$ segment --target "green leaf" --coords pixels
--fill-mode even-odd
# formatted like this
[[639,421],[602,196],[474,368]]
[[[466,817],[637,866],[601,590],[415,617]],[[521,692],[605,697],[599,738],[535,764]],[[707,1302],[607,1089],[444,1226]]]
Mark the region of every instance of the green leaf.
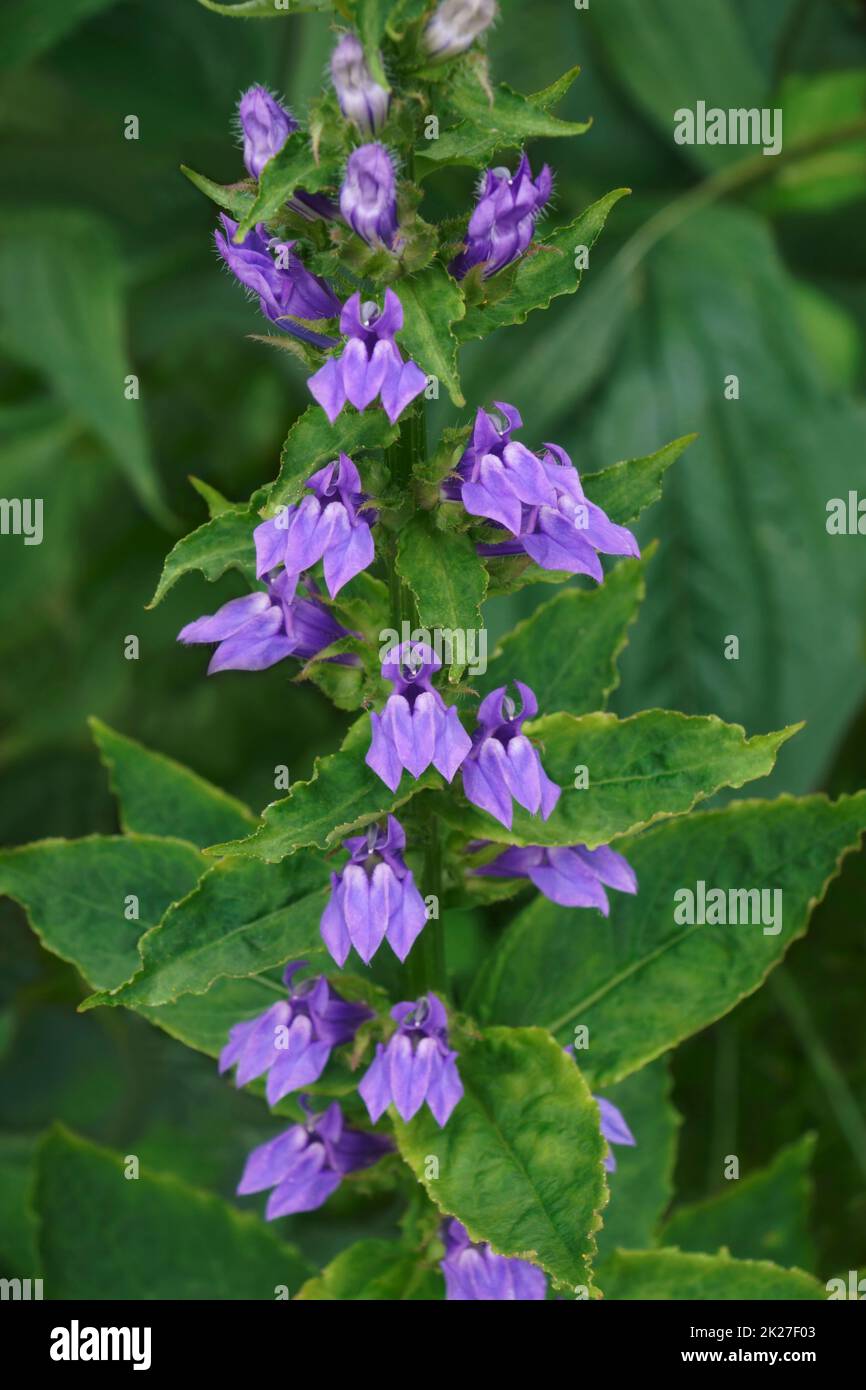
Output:
[[[759,205],[775,213],[802,210],[827,210],[860,200],[866,193],[866,140],[866,136],[856,141],[846,141],[809,157],[795,159],[782,166],[767,190],[759,194]],[[776,102],[783,112],[785,148],[846,126],[862,118],[866,104],[866,68],[843,71],[787,74],[782,81]]]
[[522,149],[527,139],[577,136],[586,132],[592,122],[564,121],[550,114],[549,108],[557,103],[568,91],[581,69],[574,67],[549,88],[533,96],[524,96],[503,83],[494,88],[492,103],[474,76],[468,74],[451,85],[448,91],[449,104],[462,119],[458,125],[442,132],[436,140],[426,141],[415,151],[422,173],[451,164],[484,165],[500,149]]
[[780,1151],[768,1167],[727,1182],[722,1192],[702,1202],[678,1208],[664,1227],[660,1242],[689,1251],[712,1253],[725,1247],[738,1259],[772,1259],[776,1264],[811,1269],[814,1265],[815,1254],[809,1230],[812,1189],[810,1170],[817,1137],[810,1132]]
[[606,1299],[641,1301],[785,1300],[798,1301],[826,1299],[826,1289],[810,1276],[800,1271],[783,1269],[769,1262],[736,1260],[725,1254],[709,1255],[684,1253],[677,1250],[632,1252],[617,1251],[598,1272],[598,1280]]
[[591,590],[566,589],[539,607],[500,642],[483,676],[472,678],[481,695],[510,682],[520,673],[532,671],[532,687],[542,709],[559,709],[575,715],[605,708],[609,694],[620,683],[616,663],[627,643],[627,629],[635,619],[645,592],[646,553],[642,560],[625,560],[614,567],[603,584]]
[[[13,898],[24,908],[33,929],[48,950],[75,965],[94,987],[112,990],[131,978],[138,966],[137,940],[142,931],[158,923],[168,905],[188,894],[207,865],[196,850],[186,842],[152,836],[103,837],[98,835],[75,841],[49,840],[0,852],[0,892]],[[127,897],[138,898],[138,917],[132,921],[124,916]]]
[[440,1270],[396,1241],[382,1240],[362,1240],[343,1251],[316,1277],[304,1284],[297,1296],[302,1301],[388,1301],[434,1300],[443,1298],[443,1280]]
[[0,1137],[0,1273],[3,1277],[36,1278],[42,1275],[38,1245],[39,1225],[34,1203],[34,1156],[37,1144],[32,1136],[5,1134]]
[[121,827],[124,831],[183,839],[200,848],[230,836],[246,834],[256,823],[256,817],[245,805],[170,758],[147,749],[133,740],[117,733],[95,717],[88,721],[102,760],[108,771],[111,788],[118,801]]
[[304,847],[332,848],[352,832],[398,808],[418,792],[427,788],[441,786],[441,778],[430,769],[416,781],[405,772],[396,793],[392,793],[363,760],[371,738],[369,717],[365,715],[352,725],[339,752],[316,759],[313,777],[308,781],[294,784],[287,797],[273,803],[264,810],[262,827],[247,839],[213,847],[209,854],[239,854],[276,862]]
[[318,929],[328,885],[327,866],[318,856],[306,854],[272,865],[249,859],[228,858],[213,866],[186,898],[170,907],[161,921],[140,939],[141,968],[131,981],[118,990],[93,996],[85,1005],[161,1006],[189,993],[204,994],[218,978],[252,976],[296,958],[317,959],[325,954]]
[[290,135],[281,149],[265,165],[258,180],[258,190],[250,206],[240,221],[235,237],[236,242],[242,240],[257,223],[269,223],[281,210],[286,202],[300,189],[312,194],[339,180],[339,167],[336,162],[317,158],[307,133],[299,128]]
[[467,307],[465,315],[454,329],[459,342],[485,338],[500,328],[525,322],[531,310],[548,307],[554,297],[575,292],[580,286],[583,271],[574,265],[578,247],[591,248],[601,233],[611,208],[630,190],[618,188],[593,204],[573,222],[559,229],[546,238],[535,240],[526,254],[511,268],[499,273],[511,277],[511,283],[505,295],[494,298],[498,275],[485,282],[490,296],[487,301]]
[[[578,1025],[589,1028],[589,1048],[579,1053],[583,1070],[597,1088],[620,1080],[720,1017],[757,989],[794,940],[804,934],[812,908],[823,896],[844,855],[857,847],[866,824],[866,792],[831,803],[822,797],[742,802],[663,825],[633,840],[616,844],[636,871],[639,887],[636,897],[611,892],[609,921],[585,910],[567,911],[541,897],[516,917],[474,985],[468,1005],[481,1019],[518,1025],[532,1020],[567,1043]],[[709,888],[780,890],[783,910],[779,933],[766,935],[762,925],[679,925],[674,919],[679,889],[695,889],[701,880]]]
[[135,1011],[175,1040],[212,1058],[218,1058],[227,1041],[230,1029],[237,1023],[260,1015],[286,993],[271,980],[261,976],[255,977],[218,979],[203,995],[187,994],[172,1003],[154,1007],[138,1003],[131,1004]]
[[364,47],[367,64],[376,82],[388,90],[389,84],[382,62],[380,48],[390,11],[393,7],[393,0],[349,0],[356,29]]
[[0,349],[45,378],[75,417],[96,434],[143,505],[163,525],[172,525],[149,449],[144,400],[125,399],[125,383],[130,370],[126,347],[124,268],[111,226],[93,215],[76,209],[46,208],[9,210],[4,218],[5,237],[0,252]]
[[[659,1224],[672,1198],[678,1133],[682,1121],[671,1101],[672,1082],[667,1058],[660,1058],[619,1083],[604,1088],[603,1095],[620,1109],[636,1140],[636,1147],[615,1146],[616,1171],[607,1174],[611,1195],[603,1214],[604,1225],[597,1238],[599,1263],[617,1248],[642,1248],[654,1245]],[[585,1054],[579,1050],[576,1055],[580,1064]],[[676,1244],[673,1239],[665,1239],[664,1244]]]
[[618,524],[626,525],[634,521],[649,506],[660,499],[662,492],[662,481],[667,470],[696,438],[693,433],[673,441],[649,456],[620,462],[600,471],[585,475],[581,480],[587,498],[600,507]]
[[[713,716],[685,716],[676,712],[649,709],[622,721],[609,712],[575,716],[558,713],[528,722],[523,730],[539,746],[545,771],[563,790],[556,808],[547,821],[516,807],[511,830],[475,807],[442,804],[442,816],[471,837],[522,845],[571,845],[579,842],[593,848],[670,816],[680,815],[724,786],[737,787],[771,772],[779,747],[797,731],[797,726],[748,739],[740,725],[727,725]],[[574,786],[577,768],[587,768],[589,783],[586,788]]]
[[[460,1048],[458,1066],[465,1093],[442,1130],[426,1107],[407,1124],[394,1119],[400,1152],[437,1207],[465,1224],[473,1240],[489,1242],[498,1254],[532,1260],[562,1283],[587,1286],[600,1210],[606,1200],[598,1112],[578,1067],[541,1029],[494,1028]],[[430,1157],[438,1159],[438,1177],[430,1178]]]
[[185,165],[181,165],[181,171],[191,183],[219,207],[228,212],[234,221],[240,221],[247,213],[253,204],[254,196],[248,181],[230,185],[221,185]]
[[453,403],[459,407],[465,405],[465,399],[461,391],[457,365],[459,327],[455,328],[463,318],[466,310],[461,289],[441,265],[435,264],[415,275],[400,280],[397,292],[404,311],[404,325],[399,337],[401,350],[415,361],[428,376],[432,375],[444,384]]
[[248,19],[255,18],[279,18],[286,14],[327,11],[333,9],[332,0],[279,0],[279,7],[275,0],[235,0],[235,3],[224,3],[220,0],[197,0],[203,7],[215,13],[232,18]]
[[42,1144],[38,1162],[37,1201],[42,1224],[41,1244],[47,1288],[54,1299],[191,1299],[214,1300],[257,1299],[272,1301],[281,1285],[294,1294],[309,1268],[296,1248],[280,1240],[257,1216],[240,1213],[216,1196],[197,1190],[171,1176],[143,1172],[134,1180],[125,1180],[125,1157],[93,1144],[58,1126]]
[[[486,569],[467,533],[437,530],[429,513],[418,512],[399,533],[396,568],[417,599],[419,620],[423,627],[451,633],[478,631],[483,627],[480,606],[486,596],[487,580]],[[459,662],[452,660],[452,678],[457,679],[463,668]]]
[[256,561],[253,531],[261,519],[250,507],[235,506],[200,526],[177,542],[166,558],[156,591],[147,606],[152,609],[160,602],[181,577],[193,571],[200,571],[210,582],[219,579],[229,568],[239,570],[253,586],[255,582]]
[[384,411],[372,410],[357,412],[351,409],[344,409],[332,426],[322,409],[318,405],[309,407],[291,426],[282,447],[279,476],[267,491],[267,504],[269,512],[297,502],[303,492],[306,481],[313,473],[343,452],[353,458],[358,450],[383,449],[393,444],[399,435],[399,425],[390,425]]

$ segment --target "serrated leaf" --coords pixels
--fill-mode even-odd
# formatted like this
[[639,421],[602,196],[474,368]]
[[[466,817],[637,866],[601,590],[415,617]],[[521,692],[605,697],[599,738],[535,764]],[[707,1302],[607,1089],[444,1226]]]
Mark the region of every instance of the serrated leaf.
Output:
[[255,196],[247,181],[231,185],[222,185],[195,171],[185,165],[181,165],[181,171],[193,185],[219,207],[228,212],[234,221],[239,221],[247,214],[253,203]]
[[[759,986],[793,941],[805,932],[811,910],[823,896],[844,855],[858,846],[866,821],[866,792],[831,803],[821,796],[735,803],[723,810],[698,813],[617,845],[637,873],[639,889],[636,897],[610,892],[610,919],[601,922],[596,912],[562,909],[540,896],[507,928],[493,958],[476,981],[468,1004],[482,1019],[517,1025],[530,1021],[544,1025],[564,1043],[572,1040],[577,1024],[589,1027],[589,1048],[579,1053],[581,1066],[596,1088],[618,1081],[720,1017]],[[784,917],[778,934],[765,934],[762,925],[678,925],[674,920],[675,892],[703,881],[709,889],[781,889]]]
[[212,1058],[218,1058],[227,1041],[230,1029],[236,1024],[261,1014],[280,998],[285,998],[285,991],[266,977],[220,978],[202,995],[186,994],[174,1002],[159,1006],[136,1004],[130,1005],[148,1021],[179,1042]]
[[318,856],[303,854],[274,865],[248,859],[227,858],[211,868],[186,898],[170,907],[159,924],[147,931],[139,942],[140,970],[121,989],[97,994],[86,1001],[86,1007],[114,1005],[159,1007],[190,993],[203,995],[219,978],[252,976],[293,959],[316,959],[326,956],[318,928],[329,885],[327,865]]
[[[682,1120],[671,1102],[672,1082],[667,1058],[663,1056],[617,1084],[603,1086],[603,1095],[620,1109],[636,1140],[635,1147],[615,1146],[616,1170],[608,1174],[610,1199],[603,1212],[603,1226],[597,1237],[599,1264],[617,1248],[643,1248],[657,1244],[658,1227],[673,1195],[678,1133]],[[586,1054],[579,1050],[576,1054],[579,1064]],[[663,1243],[671,1245],[679,1242],[664,1238]]]
[[[106,837],[97,835],[75,841],[47,840],[18,848],[0,851],[0,893],[10,896],[24,908],[31,926],[48,951],[75,965],[94,988],[112,990],[133,976],[138,965],[137,939],[142,932],[157,923],[171,902],[181,899],[192,889],[208,863],[185,841],[149,836]],[[127,898],[133,894],[138,900],[138,917],[130,921],[124,914]]]
[[298,129],[290,135],[281,149],[265,165],[259,177],[257,192],[239,224],[235,237],[240,242],[257,223],[269,223],[298,190],[314,193],[339,180],[340,168],[335,161],[317,159],[308,135],[305,131]]
[[583,476],[581,480],[587,498],[600,507],[618,524],[626,525],[632,522],[649,506],[660,499],[662,492],[662,480],[667,470],[697,437],[692,433],[675,440],[650,455],[617,463],[605,469]]
[[419,791],[443,785],[440,776],[430,769],[416,781],[406,772],[394,794],[363,761],[371,738],[369,716],[365,715],[352,725],[339,752],[317,758],[312,779],[294,784],[287,797],[273,803],[264,810],[262,827],[247,839],[213,847],[208,853],[252,856],[274,863],[304,847],[333,848],[348,835],[372,821],[396,810]]
[[267,491],[267,509],[274,512],[278,506],[289,506],[300,498],[308,477],[343,452],[352,457],[356,451],[364,449],[384,449],[394,443],[399,434],[399,426],[390,424],[384,411],[372,409],[362,412],[344,410],[332,426],[322,409],[318,405],[309,407],[291,426],[282,447],[279,476]]
[[503,83],[494,88],[492,105],[476,80],[471,75],[457,81],[448,90],[448,103],[462,119],[459,124],[442,132],[436,140],[426,141],[415,151],[423,172],[451,164],[484,165],[499,149],[522,149],[527,139],[577,136],[586,132],[592,122],[564,121],[550,114],[549,108],[564,96],[579,73],[579,68],[573,68],[549,88],[533,96],[524,96]]
[[768,1166],[753,1173],[743,1171],[736,1182],[727,1182],[723,1191],[707,1200],[678,1208],[662,1230],[661,1244],[689,1251],[713,1253],[725,1246],[734,1257],[745,1259],[772,1259],[776,1264],[811,1269],[814,1265],[815,1254],[809,1228],[812,1187],[810,1171],[816,1143],[816,1134],[807,1134],[780,1150]]
[[[553,232],[549,237],[537,239],[516,265],[508,294],[467,308],[465,316],[455,327],[455,333],[460,343],[485,337],[500,328],[524,322],[532,310],[547,307],[555,296],[573,293],[580,287],[583,271],[575,266],[576,248],[583,246],[591,249],[601,232],[611,209],[630,190],[618,188],[592,205],[572,223]],[[496,275],[490,283],[495,285]]]
[[443,1278],[438,1268],[396,1241],[380,1240],[362,1240],[343,1251],[327,1265],[320,1275],[307,1281],[296,1296],[298,1301],[390,1301],[435,1300],[443,1298]]
[[147,607],[152,608],[158,605],[180,578],[193,571],[200,571],[210,582],[218,579],[229,569],[239,570],[251,584],[255,583],[256,564],[253,531],[261,519],[252,509],[244,506],[235,506],[213,518],[177,542],[166,558],[157,588]]
[[259,1299],[272,1302],[280,1285],[295,1293],[309,1268],[298,1250],[277,1237],[257,1216],[239,1212],[216,1196],[197,1190],[171,1176],[142,1172],[135,1181],[124,1181],[124,1156],[94,1145],[59,1126],[47,1136],[38,1155],[37,1202],[42,1224],[41,1241],[46,1287],[56,1299],[146,1300],[157,1299]]
[[227,837],[247,833],[256,823],[256,817],[244,804],[170,758],[147,749],[132,739],[115,732],[97,718],[90,718],[90,728],[109,776],[111,789],[118,801],[121,828],[126,832],[176,837],[201,848]]
[[[477,808],[443,802],[441,812],[445,819],[470,837],[520,845],[568,845],[580,843],[593,848],[670,816],[682,814],[724,786],[737,787],[771,772],[780,746],[798,730],[798,726],[748,739],[740,725],[727,725],[713,716],[685,716],[676,712],[649,709],[622,721],[607,712],[576,717],[558,712],[525,724],[524,732],[538,745],[546,773],[563,789],[556,808],[547,821],[516,807],[511,830]],[[575,772],[580,766],[588,768],[589,786],[575,787]]]
[[[596,1106],[577,1066],[542,1029],[491,1028],[481,1039],[462,1046],[457,1063],[465,1093],[442,1130],[426,1107],[407,1124],[395,1118],[395,1129],[401,1154],[441,1211],[459,1218],[475,1241],[488,1241],[498,1254],[532,1260],[563,1284],[588,1285],[599,1212],[606,1198],[602,1163],[603,1149]],[[429,1157],[438,1158],[438,1178],[429,1178]]]
[[453,403],[458,407],[466,404],[461,391],[457,365],[458,342],[455,335],[466,310],[460,287],[439,264],[430,266],[416,275],[402,279],[397,290],[404,312],[404,325],[399,337],[399,345],[404,354],[412,358],[425,373],[437,377],[445,386]]
[[598,1281],[606,1300],[683,1301],[822,1300],[826,1298],[825,1288],[809,1275],[798,1270],[783,1269],[769,1262],[736,1260],[727,1255],[688,1254],[677,1250],[632,1252],[617,1251],[599,1270]]
[[[485,567],[468,535],[453,531],[440,531],[434,525],[429,513],[418,512],[399,533],[396,565],[399,573],[417,599],[419,622],[427,629],[454,632],[478,631],[483,627],[480,606],[486,596],[487,578]],[[458,678],[463,667],[452,661],[452,677]]]
[[636,617],[645,592],[645,572],[648,553],[641,560],[627,559],[616,565],[601,585],[591,590],[566,589],[541,605],[499,643],[483,676],[473,677],[473,684],[483,696],[502,684],[509,684],[519,672],[532,672],[532,688],[542,709],[557,709],[575,715],[605,708],[609,694],[618,684],[617,660],[627,643],[627,630]]

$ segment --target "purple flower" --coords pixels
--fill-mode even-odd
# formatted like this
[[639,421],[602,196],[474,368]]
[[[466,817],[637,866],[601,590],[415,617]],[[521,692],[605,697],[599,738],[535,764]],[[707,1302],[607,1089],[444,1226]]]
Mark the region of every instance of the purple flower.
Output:
[[266,1095],[269,1104],[274,1105],[287,1094],[311,1085],[319,1079],[334,1047],[352,1040],[361,1023],[375,1015],[365,1006],[346,1001],[333,989],[323,975],[307,980],[295,987],[292,977],[308,963],[299,960],[286,966],[283,977],[290,994],[287,1000],[277,1002],[263,1013],[230,1029],[228,1042],[219,1057],[219,1073],[224,1072],[236,1065],[236,1084],[239,1088],[267,1071]]
[[390,93],[375,81],[367,64],[362,43],[354,33],[345,32],[336,45],[331,56],[331,74],[342,115],[356,125],[363,135],[373,135],[384,125],[389,111]]
[[392,683],[394,692],[388,699],[381,714],[371,712],[372,740],[365,760],[392,792],[397,790],[404,769],[417,779],[431,763],[450,782],[471,747],[471,740],[461,724],[455,706],[447,707],[440,693],[432,687],[432,675],[443,664],[426,644],[407,642],[389,652],[382,666],[382,677]]
[[341,1106],[335,1101],[323,1113],[314,1114],[303,1096],[300,1102],[308,1117],[306,1121],[295,1125],[250,1153],[237,1191],[237,1195],[247,1195],[273,1188],[265,1212],[267,1220],[319,1208],[336,1189],[346,1174],[373,1165],[394,1146],[385,1137],[345,1127]]
[[237,279],[259,299],[259,306],[264,316],[294,336],[321,347],[331,347],[335,340],[295,323],[295,319],[321,320],[335,317],[341,306],[324,281],[310,273],[292,250],[295,242],[280,242],[268,238],[264,224],[258,224],[239,245],[233,240],[238,224],[223,213],[221,219],[225,234],[215,231],[215,241],[219,253]]
[[242,96],[237,110],[243,138],[243,154],[245,166],[252,177],[258,179],[266,163],[280,151],[291,133],[300,128],[291,111],[284,106],[262,85],[253,85]]
[[497,1255],[486,1242],[473,1243],[463,1225],[454,1218],[448,1218],[441,1231],[446,1253],[440,1264],[446,1281],[446,1301],[540,1301],[545,1299],[547,1287],[545,1273],[526,1261]]
[[256,527],[254,533],[259,578],[283,563],[289,574],[297,574],[323,560],[325,581],[332,598],[356,575],[370,565],[376,556],[371,527],[376,519],[376,512],[362,509],[368,497],[362,490],[358,470],[348,456],[341,452],[340,457],[312,475],[306,483],[313,490],[298,503],[285,508],[274,517]]
[[400,1025],[386,1045],[378,1044],[375,1058],[358,1087],[374,1124],[392,1102],[403,1120],[408,1122],[426,1101],[438,1124],[443,1128],[463,1094],[463,1087],[455,1063],[457,1053],[448,1048],[446,1009],[436,995],[430,993],[415,1002],[402,1002],[392,1008],[391,1017]]
[[[348,630],[338,623],[316,597],[299,598],[296,593],[297,575],[285,572],[268,581],[267,588],[227,602],[215,614],[202,617],[185,626],[176,639],[185,644],[218,644],[208,666],[208,675],[230,669],[263,671],[288,656],[307,661],[333,643],[349,635]],[[315,595],[315,586],[309,581],[304,581],[308,593]],[[355,658],[344,656],[333,658],[345,665]]]
[[549,443],[540,457],[510,436],[523,425],[519,413],[513,406],[496,402],[501,420],[479,408],[471,441],[452,476],[443,485],[443,495],[452,500],[459,497],[467,511],[511,532],[513,540],[479,545],[480,555],[491,556],[526,553],[543,568],[588,574],[599,583],[604,577],[598,553],[638,556],[640,552],[635,536],[626,528],[611,522],[604,510],[585,497],[577,470],[562,447]]
[[321,935],[334,960],[342,967],[352,946],[367,965],[385,938],[402,963],[426,922],[426,908],[411,871],[403,859],[406,840],[404,831],[395,817],[389,815],[385,831],[373,823],[364,835],[346,839],[343,844],[351,859],[340,873],[331,875],[332,894],[321,919]]
[[443,0],[424,30],[422,42],[427,55],[435,61],[442,61],[458,55],[467,49],[492,22],[497,12],[496,0]]
[[[600,1127],[602,1135],[609,1144],[636,1146],[636,1141],[619,1109],[611,1101],[599,1096],[593,1096],[600,1110]],[[604,1166],[607,1172],[615,1172],[617,1165],[613,1153],[608,1149],[604,1159]]]
[[360,237],[371,245],[383,244],[392,247],[397,230],[396,179],[393,161],[385,147],[377,142],[358,147],[349,157],[340,194],[340,210],[345,220]]
[[472,740],[472,748],[462,764],[463,787],[468,800],[511,829],[513,814],[512,798],[532,814],[540,814],[546,821],[556,806],[561,790],[545,773],[538,752],[521,730],[523,722],[536,714],[538,706],[533,691],[521,682],[514,681],[522,702],[521,712],[517,714],[513,700],[507,696],[505,686],[497,688],[482,701],[478,711],[479,723]]
[[596,907],[605,915],[609,916],[609,903],[603,885],[631,894],[638,892],[636,876],[626,860],[607,845],[590,850],[581,844],[568,847],[545,847],[537,846],[509,848],[489,863],[474,870],[475,875],[511,878],[526,877],[551,901],[567,907]]
[[358,292],[343,305],[339,328],[348,341],[339,357],[332,357],[307,381],[310,391],[333,424],[347,400],[361,412],[379,397],[392,424],[426,385],[426,376],[413,360],[404,361],[394,339],[403,326],[403,308],[397,296],[390,288],[385,291],[384,311],[371,301],[362,302]]
[[469,221],[464,250],[450,264],[449,271],[460,280],[476,265],[483,266],[483,278],[491,276],[524,254],[532,239],[536,220],[551,194],[552,176],[549,166],[545,165],[534,181],[528,160],[524,153],[514,175],[506,168],[488,169],[482,179],[476,206]]

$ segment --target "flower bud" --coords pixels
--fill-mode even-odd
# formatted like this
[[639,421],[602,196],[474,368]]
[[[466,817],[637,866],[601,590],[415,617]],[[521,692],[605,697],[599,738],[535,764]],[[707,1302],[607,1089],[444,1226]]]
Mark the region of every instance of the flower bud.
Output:
[[423,45],[428,56],[435,61],[443,61],[456,56],[465,51],[491,24],[497,12],[496,0],[443,0],[424,30]]
[[298,123],[290,111],[284,107],[262,86],[257,85],[248,89],[241,98],[238,110],[244,145],[243,154],[245,166],[251,176],[258,178],[265,165],[283,146],[291,133],[298,129]]
[[393,162],[386,148],[377,142],[360,146],[349,157],[340,196],[340,209],[343,217],[356,233],[371,245],[379,243],[392,247],[397,228],[396,180]]
[[356,125],[363,135],[369,136],[378,132],[386,121],[390,102],[390,92],[375,81],[367,64],[361,42],[354,33],[346,32],[333,50],[331,61],[331,75],[342,114]]

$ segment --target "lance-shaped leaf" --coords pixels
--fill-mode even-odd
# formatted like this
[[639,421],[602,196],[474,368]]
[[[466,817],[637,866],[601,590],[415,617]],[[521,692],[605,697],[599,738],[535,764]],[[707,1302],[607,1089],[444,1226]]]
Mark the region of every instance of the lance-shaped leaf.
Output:
[[248,833],[256,824],[256,817],[244,804],[170,758],[147,749],[137,742],[114,731],[97,718],[90,718],[90,728],[109,776],[111,788],[118,801],[121,827],[124,831],[184,839],[201,848],[232,835]]
[[549,88],[532,96],[524,96],[503,83],[494,88],[492,101],[472,74],[467,74],[448,87],[448,103],[461,118],[460,123],[441,132],[436,140],[425,141],[415,152],[422,175],[445,165],[455,164],[484,165],[500,149],[521,149],[528,139],[577,136],[586,132],[592,122],[565,121],[551,114],[550,110],[568,91],[581,69],[574,67]]
[[401,351],[413,359],[428,376],[434,376],[445,385],[454,405],[465,406],[457,370],[458,328],[466,310],[462,292],[456,281],[439,265],[433,265],[416,275],[401,279],[397,291],[404,313],[404,326],[398,337]]
[[704,1255],[665,1249],[657,1251],[617,1252],[598,1271],[598,1283],[606,1299],[647,1301],[782,1300],[800,1301],[826,1299],[826,1290],[818,1281],[800,1270],[784,1269],[767,1261],[736,1260],[726,1254]]
[[555,296],[576,292],[582,279],[582,258],[578,256],[580,248],[591,249],[601,232],[611,207],[630,190],[618,188],[592,205],[572,223],[559,229],[546,238],[538,238],[515,266],[499,273],[509,277],[507,294],[496,295],[497,275],[490,280],[489,300],[467,307],[466,314],[455,326],[454,332],[460,342],[485,337],[500,328],[524,322],[531,310],[547,307]]
[[634,521],[649,506],[660,499],[662,492],[662,480],[667,470],[697,437],[692,434],[677,439],[650,455],[617,463],[605,469],[583,476],[581,480],[587,499],[601,507],[616,524],[626,525]]
[[[602,1214],[604,1224],[597,1238],[599,1263],[617,1248],[642,1248],[654,1245],[659,1224],[672,1199],[678,1135],[681,1119],[671,1101],[672,1082],[667,1058],[660,1058],[617,1084],[604,1087],[601,1094],[620,1109],[636,1141],[635,1147],[614,1146],[616,1170],[608,1175],[611,1197]],[[586,1053],[578,1050],[575,1055],[581,1065]],[[673,1239],[665,1239],[664,1244],[677,1244]]]
[[714,716],[687,716],[671,711],[649,710],[622,720],[607,712],[579,716],[557,713],[527,723],[523,730],[539,748],[544,769],[563,790],[555,809],[546,822],[516,806],[511,830],[468,803],[443,802],[442,816],[473,838],[520,845],[587,845],[590,849],[670,816],[682,814],[723,787],[737,787],[771,772],[779,748],[800,726],[748,738],[740,725],[726,724]]
[[[805,932],[812,907],[821,900],[844,855],[857,847],[866,824],[866,791],[833,803],[821,796],[735,803],[720,811],[698,813],[617,844],[636,872],[639,887],[636,897],[610,892],[610,917],[606,922],[593,911],[563,909],[540,896],[512,922],[474,986],[468,1006],[482,1019],[517,1025],[531,1021],[545,1026],[564,1043],[571,1041],[578,1024],[589,1029],[589,1047],[579,1053],[582,1068],[596,1088],[618,1081],[728,1012],[743,998],[757,989],[794,940]],[[674,915],[687,916],[680,890],[700,891],[721,888],[739,916],[763,914],[764,920],[722,924],[679,924]]]
[[250,507],[235,506],[213,518],[177,542],[166,558],[158,585],[148,607],[155,607],[182,576],[193,571],[200,571],[210,582],[218,579],[229,569],[239,570],[251,583],[255,582],[255,551],[252,532],[261,519]]
[[[498,1254],[533,1260],[560,1282],[587,1286],[600,1210],[606,1199],[598,1111],[578,1067],[542,1029],[492,1028],[479,1040],[461,1044],[457,1063],[465,1093],[442,1130],[425,1106],[408,1124],[394,1119],[400,1152],[435,1204],[445,1213],[458,1217],[474,1240],[489,1242]],[[430,1178],[432,1157],[438,1159],[438,1177]]]
[[[812,1187],[810,1172],[816,1141],[815,1134],[809,1133],[779,1151],[770,1165],[753,1173],[743,1172],[737,1181],[726,1183],[723,1192],[702,1202],[680,1207],[664,1227],[660,1243],[688,1251],[713,1253],[724,1247],[735,1257],[745,1259],[771,1259],[779,1265],[813,1268],[815,1254],[809,1228]],[[623,1084],[639,1080],[643,1072]]]
[[285,989],[266,976],[218,979],[204,995],[186,994],[173,1003],[157,1006],[134,1003],[130,1006],[151,1023],[179,1042],[212,1058],[217,1058],[226,1044],[230,1029],[237,1023],[260,1015],[278,1000],[286,997]]
[[312,474],[343,452],[352,457],[361,449],[383,449],[394,443],[399,434],[399,426],[391,426],[384,412],[373,409],[360,413],[350,409],[343,410],[332,426],[322,408],[316,405],[308,408],[292,425],[282,446],[280,473],[266,493],[268,512],[297,502],[303,492],[306,481]]
[[298,189],[311,194],[339,181],[340,167],[336,161],[317,157],[307,133],[297,129],[288,138],[280,151],[265,164],[258,181],[258,191],[238,226],[235,241],[241,241],[257,223],[267,223],[275,217]]
[[75,841],[49,840],[0,852],[0,893],[12,897],[24,908],[33,929],[48,950],[75,965],[93,987],[110,990],[118,987],[134,974],[139,964],[136,942],[142,931],[157,924],[169,904],[186,896],[207,866],[198,852],[185,841],[149,836],[104,837],[98,835]]
[[[396,565],[399,573],[417,599],[419,621],[424,627],[448,633],[450,642],[465,640],[468,632],[477,632],[484,627],[480,607],[486,594],[487,576],[484,564],[477,554],[475,545],[464,532],[441,531],[436,528],[429,513],[419,511],[399,533]],[[458,678],[466,663],[466,652],[460,653],[456,645],[451,646],[452,677]]]
[[558,709],[575,715],[604,708],[611,692],[618,684],[617,660],[627,643],[627,629],[634,620],[645,593],[646,554],[642,560],[626,560],[615,566],[603,585],[591,590],[566,589],[539,607],[500,642],[484,674],[472,680],[482,696],[526,672],[532,672],[532,685],[541,709]]
[[368,823],[396,810],[419,791],[443,785],[440,776],[429,768],[417,781],[405,772],[396,792],[392,792],[363,761],[371,738],[369,716],[365,715],[352,725],[339,751],[316,760],[313,776],[309,781],[294,784],[287,796],[265,808],[262,827],[247,839],[211,847],[209,854],[237,854],[256,857],[274,863],[304,847],[332,848],[348,835]]
[[249,180],[230,185],[222,185],[198,173],[187,166],[181,164],[181,170],[193,185],[219,207],[228,212],[234,221],[239,221],[247,214],[253,203],[255,196]]
[[213,866],[188,896],[170,908],[160,923],[146,932],[139,942],[141,968],[132,980],[120,989],[91,996],[85,1007],[104,1005],[157,1006],[171,1002],[188,993],[204,994],[218,978],[254,975],[292,959],[325,956],[318,928],[328,883],[327,867],[318,855],[301,854],[274,866],[250,859],[228,858]]
[[301,1301],[425,1301],[442,1299],[444,1291],[443,1277],[438,1266],[396,1241],[382,1240],[362,1240],[344,1250],[324,1268],[321,1274],[305,1283],[296,1297]]
[[142,1172],[135,1181],[124,1181],[125,1159],[121,1154],[96,1146],[59,1126],[49,1134],[40,1149],[37,1167],[37,1205],[41,1220],[41,1247],[47,1288],[57,1299],[259,1299],[273,1302],[279,1286],[287,1286],[290,1296],[296,1292],[310,1268],[297,1249],[278,1238],[257,1216],[239,1212],[215,1195],[197,1190],[171,1176]]

